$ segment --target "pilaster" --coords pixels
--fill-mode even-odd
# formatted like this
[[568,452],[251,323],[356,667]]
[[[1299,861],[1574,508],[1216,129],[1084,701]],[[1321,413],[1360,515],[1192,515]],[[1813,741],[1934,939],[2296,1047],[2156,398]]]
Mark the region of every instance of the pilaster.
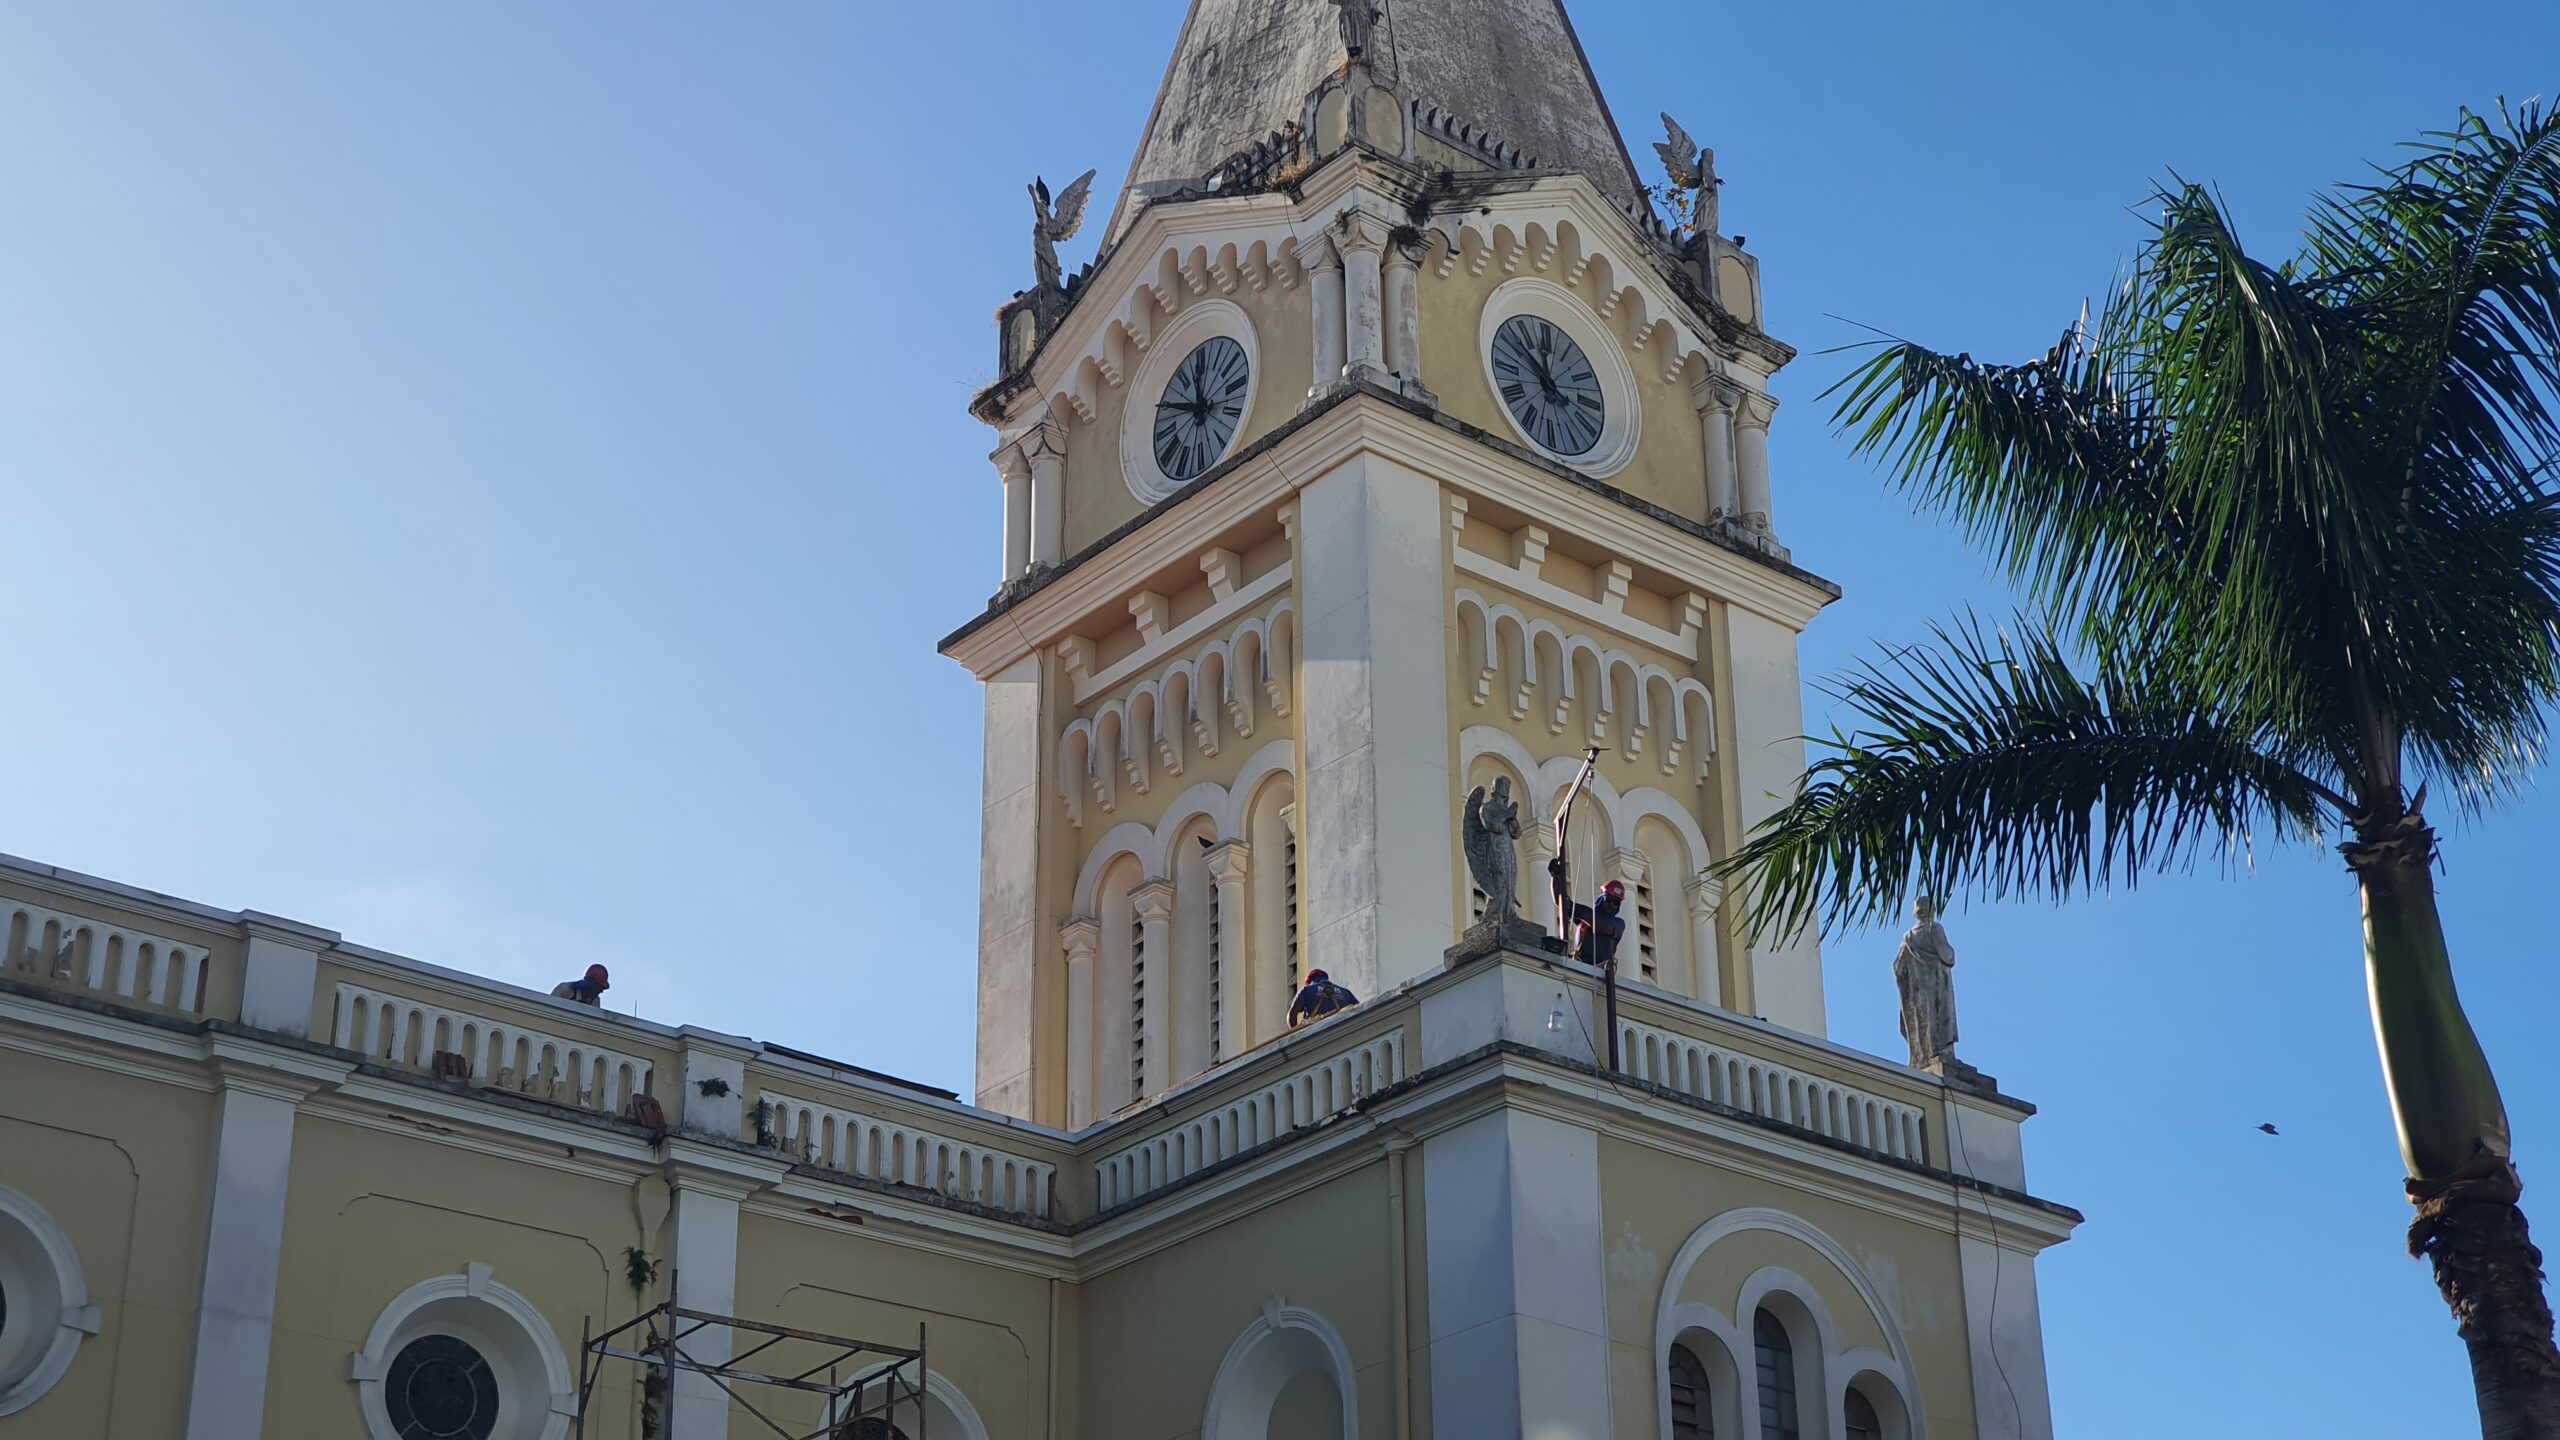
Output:
[[1170,1088],[1174,1078],[1173,994],[1177,981],[1172,928],[1176,892],[1171,880],[1151,879],[1133,891],[1131,897],[1140,929],[1141,956],[1139,978],[1141,988],[1139,1012],[1142,1053],[1142,1095],[1157,1095]]
[[1053,417],[1044,417],[1024,436],[1021,445],[1030,473],[1030,565],[1054,566],[1063,560],[1064,512],[1064,481],[1067,437],[1065,427]]
[[1066,968],[1067,1128],[1079,1131],[1097,1119],[1095,1058],[1098,1018],[1096,1007],[1096,971],[1101,940],[1100,926],[1088,917],[1065,922],[1059,929],[1059,942]]
[[1313,338],[1313,375],[1309,392],[1311,401],[1329,392],[1342,378],[1345,356],[1346,277],[1342,255],[1330,238],[1320,237],[1313,245],[1307,262]]
[[277,1068],[265,1053],[217,1040],[210,1055],[217,1084],[213,1174],[195,1328],[185,1440],[257,1440],[264,1431],[263,1418],[298,1104],[344,1072],[343,1066]]
[[[782,1178],[787,1166],[751,1160],[675,1141],[665,1173],[674,1193],[671,1243],[667,1258],[676,1304],[685,1309],[724,1317],[738,1315],[737,1270],[739,1216],[742,1202]],[[669,1440],[729,1440],[732,1400],[719,1381],[708,1375],[681,1369],[676,1373],[669,1411]],[[734,1358],[735,1334],[727,1326],[705,1325],[686,1334],[682,1345],[689,1359],[716,1367]]]
[[1255,931],[1248,912],[1251,846],[1240,840],[1223,843],[1207,853],[1207,866],[1217,897],[1217,927],[1212,939],[1219,996],[1217,1023],[1218,1059],[1239,1057],[1252,1048],[1252,1014],[1257,998],[1249,975],[1250,937]]
[[1722,523],[1737,514],[1736,464],[1734,442],[1734,412],[1739,402],[1740,390],[1720,378],[1710,377],[1693,384],[1691,394],[1701,424],[1706,481],[1706,514],[1710,523]]
[[1695,970],[1695,998],[1710,1005],[1729,1007],[1731,1002],[1726,992],[1721,950],[1721,935],[1717,920],[1727,892],[1727,882],[1717,877],[1702,875],[1691,879],[1683,889],[1690,932],[1690,952]]
[[1042,662],[1036,652],[984,679],[985,729],[981,831],[981,895],[978,919],[978,1045],[976,1059],[976,1104],[1008,1114],[1037,1119],[1034,1087],[1042,948],[1038,926],[1039,846],[1042,823]]
[[988,457],[997,469],[1003,493],[1003,549],[1001,583],[1011,583],[1028,571],[1031,545],[1032,502],[1029,464],[1019,444],[1005,444]]
[[1611,1436],[1604,1253],[1597,1133],[1562,1121],[1507,1107],[1430,1137],[1424,1142],[1432,1433],[1443,1436]]
[[1386,221],[1362,211],[1348,209],[1337,218],[1336,230],[1345,276],[1345,361],[1340,379],[1390,385],[1383,266],[1391,231]]
[[1777,402],[1757,391],[1745,391],[1735,416],[1737,475],[1741,526],[1768,551],[1783,554],[1774,537],[1768,443]]
[[1435,967],[1455,932],[1448,898],[1455,893],[1452,828],[1455,805],[1445,678],[1448,654],[1444,591],[1446,532],[1438,484],[1422,475],[1371,455],[1348,461],[1304,489],[1300,498],[1304,771],[1300,803],[1310,961],[1365,997]]
[[1386,317],[1385,365],[1404,394],[1436,405],[1436,399],[1423,384],[1419,304],[1420,266],[1424,248],[1421,242],[1392,238],[1383,255]]

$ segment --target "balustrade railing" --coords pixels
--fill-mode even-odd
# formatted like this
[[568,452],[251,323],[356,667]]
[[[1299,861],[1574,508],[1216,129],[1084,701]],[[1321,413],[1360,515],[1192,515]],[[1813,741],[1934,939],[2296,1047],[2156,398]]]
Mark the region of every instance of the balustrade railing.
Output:
[[846,1175],[925,1190],[990,1209],[1034,1219],[1050,1219],[1055,1187],[1056,1166],[906,1124],[768,1091],[759,1095],[758,1140],[812,1165]]
[[1239,1154],[1334,1117],[1405,1078],[1404,1036],[1396,1030],[1292,1073],[1264,1087],[1207,1108],[1184,1123],[1107,1156],[1097,1164],[1098,1203],[1104,1211],[1148,1197]]
[[1901,1160],[1927,1163],[1925,1114],[1920,1108],[1710,1042],[1687,1037],[1622,1019],[1619,1025],[1621,1070],[1647,1083],[1786,1124]]
[[109,1000],[193,1016],[203,1016],[212,955],[206,948],[173,941],[114,924],[56,912],[25,902],[0,899],[0,975]]
[[607,1114],[620,1114],[634,1094],[650,1093],[654,1067],[649,1059],[622,1053],[587,1041],[552,1035],[506,1020],[460,1012],[394,993],[341,982],[337,987],[332,1044],[362,1053],[372,1061]]

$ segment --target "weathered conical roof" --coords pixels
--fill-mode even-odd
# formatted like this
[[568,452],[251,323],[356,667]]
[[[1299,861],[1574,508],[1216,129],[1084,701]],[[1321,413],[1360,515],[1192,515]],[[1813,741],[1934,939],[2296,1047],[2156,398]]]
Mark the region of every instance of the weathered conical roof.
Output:
[[[1540,168],[1580,171],[1613,200],[1631,202],[1640,188],[1633,165],[1560,0],[1374,0],[1381,13],[1367,57],[1377,78],[1539,161]],[[1119,223],[1135,213],[1135,201],[1156,187],[1194,180],[1301,116],[1309,95],[1346,61],[1337,0],[1193,0],[1123,192]]]

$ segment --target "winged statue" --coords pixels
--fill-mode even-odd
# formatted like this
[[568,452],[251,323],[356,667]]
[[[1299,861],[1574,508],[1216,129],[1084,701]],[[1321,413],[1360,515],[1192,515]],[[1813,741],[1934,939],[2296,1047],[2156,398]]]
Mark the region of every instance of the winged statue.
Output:
[[1669,179],[1675,213],[1696,233],[1716,234],[1719,217],[1718,192],[1721,182],[1715,174],[1714,152],[1701,146],[1675,119],[1665,112],[1660,116],[1668,139],[1655,145]]
[[1489,794],[1483,786],[1473,790],[1464,811],[1463,848],[1475,888],[1486,896],[1482,924],[1499,924],[1517,919],[1518,897],[1518,866],[1515,844],[1521,832],[1518,802],[1512,797],[1509,776],[1496,778]]
[[1045,181],[1037,178],[1030,189],[1035,211],[1034,241],[1036,278],[1041,287],[1062,288],[1063,272],[1056,253],[1056,244],[1071,239],[1080,231],[1096,172],[1090,169],[1053,197]]

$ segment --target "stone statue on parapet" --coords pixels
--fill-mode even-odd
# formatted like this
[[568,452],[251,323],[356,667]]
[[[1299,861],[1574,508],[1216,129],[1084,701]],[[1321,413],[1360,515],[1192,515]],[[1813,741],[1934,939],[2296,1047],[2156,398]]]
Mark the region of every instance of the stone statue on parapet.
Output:
[[1063,271],[1056,252],[1056,245],[1070,239],[1080,230],[1096,171],[1090,169],[1054,197],[1043,179],[1038,179],[1028,188],[1035,208],[1034,242],[1036,279],[1041,288],[1063,289]]
[[1719,189],[1722,182],[1716,177],[1714,151],[1703,147],[1668,113],[1660,115],[1668,138],[1654,147],[1664,164],[1668,185],[1667,199],[1675,223],[1686,235],[1716,235],[1720,221]]
[[1476,889],[1486,897],[1484,913],[1479,923],[1496,924],[1516,918],[1518,906],[1518,867],[1516,843],[1521,833],[1518,802],[1511,795],[1509,776],[1497,777],[1489,793],[1484,787],[1475,788],[1466,804],[1463,821],[1463,848]]
[[1924,894],[1914,902],[1915,924],[1903,935],[1894,963],[1894,973],[1900,992],[1900,1028],[1909,1045],[1912,1066],[1946,1075],[1952,1070],[1975,1074],[1954,1056],[1958,1032],[1952,976],[1956,956],[1932,897]]
[[1373,40],[1375,25],[1381,14],[1371,0],[1334,0],[1338,13],[1338,26],[1348,58],[1357,61],[1365,58]]

